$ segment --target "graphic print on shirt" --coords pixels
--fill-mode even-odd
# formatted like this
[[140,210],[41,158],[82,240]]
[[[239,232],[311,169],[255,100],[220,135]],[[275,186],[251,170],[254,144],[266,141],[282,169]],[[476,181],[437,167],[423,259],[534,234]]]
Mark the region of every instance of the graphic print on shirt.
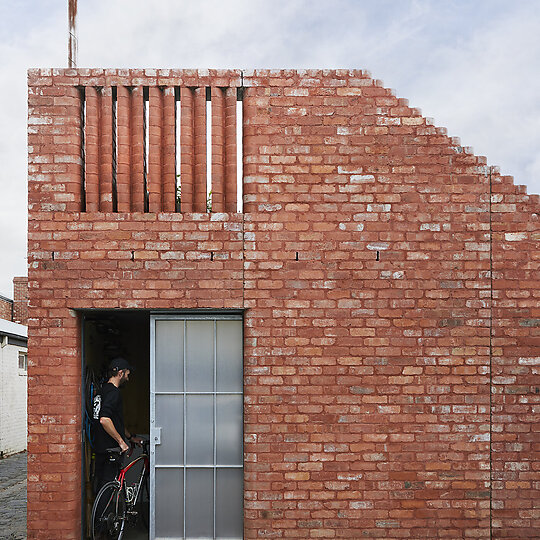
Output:
[[99,394],[95,396],[93,406],[93,419],[95,420],[99,420],[99,415],[101,407],[101,394],[100,396]]

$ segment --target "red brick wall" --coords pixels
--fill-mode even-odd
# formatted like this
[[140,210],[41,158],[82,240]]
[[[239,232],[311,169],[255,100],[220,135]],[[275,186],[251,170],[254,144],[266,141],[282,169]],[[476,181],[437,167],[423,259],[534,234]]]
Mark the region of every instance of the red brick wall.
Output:
[[4,319],[10,321],[12,320],[13,304],[11,300],[0,297],[0,319]]
[[28,279],[25,277],[15,277],[13,280],[13,300],[6,298],[0,297],[0,318],[25,325],[27,324],[28,310]]
[[13,280],[14,295],[13,312],[13,321],[22,324],[26,325],[28,317],[28,278],[24,277],[15,277]]
[[528,197],[523,186],[514,187],[512,178],[494,175],[492,188],[493,273],[492,390],[493,523],[500,538],[532,538],[540,536],[540,522],[538,508],[540,481],[540,438],[539,433],[540,373],[540,322],[539,251],[540,233],[538,196]]
[[[43,70],[29,75],[29,260],[30,264],[28,538],[76,538],[80,530],[80,365],[78,309],[101,308],[166,309],[205,308],[245,308],[245,538],[532,538],[540,535],[537,511],[540,461],[538,442],[538,334],[539,197],[527,194],[422,116],[361,71],[294,71],[218,72],[95,70]],[[197,107],[191,109],[187,88],[236,87],[244,84],[244,213],[99,213],[99,186],[107,179],[108,169],[97,161],[92,164],[93,211],[82,212],[80,170],[80,91],[75,87],[132,86],[180,87],[182,106],[197,118]],[[192,187],[193,208],[202,209],[196,190],[203,170],[201,122],[181,137],[193,152],[182,156],[182,170]],[[223,149],[222,135],[231,124],[225,112],[223,124],[217,123],[213,145]],[[150,148],[155,171],[167,159]],[[137,155],[136,145],[122,155]],[[153,130],[155,146],[164,144]],[[170,189],[162,182],[155,193]],[[212,169],[224,175],[218,163]]]

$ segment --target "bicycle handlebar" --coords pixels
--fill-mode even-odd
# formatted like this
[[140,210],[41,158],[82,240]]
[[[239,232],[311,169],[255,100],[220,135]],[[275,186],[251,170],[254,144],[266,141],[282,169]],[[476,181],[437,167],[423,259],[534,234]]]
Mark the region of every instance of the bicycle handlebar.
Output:
[[[116,454],[120,455],[124,453],[120,448],[121,447],[115,447],[113,448],[108,448],[104,451],[108,454],[113,455],[111,454]],[[140,445],[146,453],[148,453],[149,441],[150,443],[149,439],[143,438],[141,437],[142,441],[141,441]],[[131,443],[131,448],[126,453],[126,455],[130,456],[132,452],[135,444]]]

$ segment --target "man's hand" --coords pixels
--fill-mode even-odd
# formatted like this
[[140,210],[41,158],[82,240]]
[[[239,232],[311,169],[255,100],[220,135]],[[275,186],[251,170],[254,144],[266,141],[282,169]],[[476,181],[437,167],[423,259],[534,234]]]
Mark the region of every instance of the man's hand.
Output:
[[128,446],[124,440],[120,440],[122,441],[119,444],[120,448],[122,453],[124,453],[128,451],[130,447]]
[[131,442],[139,446],[141,446],[144,439],[141,437],[136,436],[132,436],[130,440],[130,442]]

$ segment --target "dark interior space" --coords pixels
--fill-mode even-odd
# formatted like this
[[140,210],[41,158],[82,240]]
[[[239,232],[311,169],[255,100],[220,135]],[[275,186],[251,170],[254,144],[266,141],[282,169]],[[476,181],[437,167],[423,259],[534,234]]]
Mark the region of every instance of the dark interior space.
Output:
[[[84,311],[82,318],[83,364],[84,427],[83,440],[84,448],[83,523],[86,523],[86,534],[89,535],[89,524],[94,497],[93,490],[93,456],[91,419],[92,413],[91,405],[93,397],[105,381],[109,362],[114,358],[120,356],[126,358],[135,369],[122,391],[125,426],[130,433],[148,437],[150,421],[149,416],[150,375],[149,371],[150,361],[149,355],[150,345],[150,315],[148,311]],[[134,467],[128,474],[126,479],[135,481],[140,469]],[[133,538],[132,534],[126,534],[125,538]],[[132,457],[138,455],[136,450]]]

